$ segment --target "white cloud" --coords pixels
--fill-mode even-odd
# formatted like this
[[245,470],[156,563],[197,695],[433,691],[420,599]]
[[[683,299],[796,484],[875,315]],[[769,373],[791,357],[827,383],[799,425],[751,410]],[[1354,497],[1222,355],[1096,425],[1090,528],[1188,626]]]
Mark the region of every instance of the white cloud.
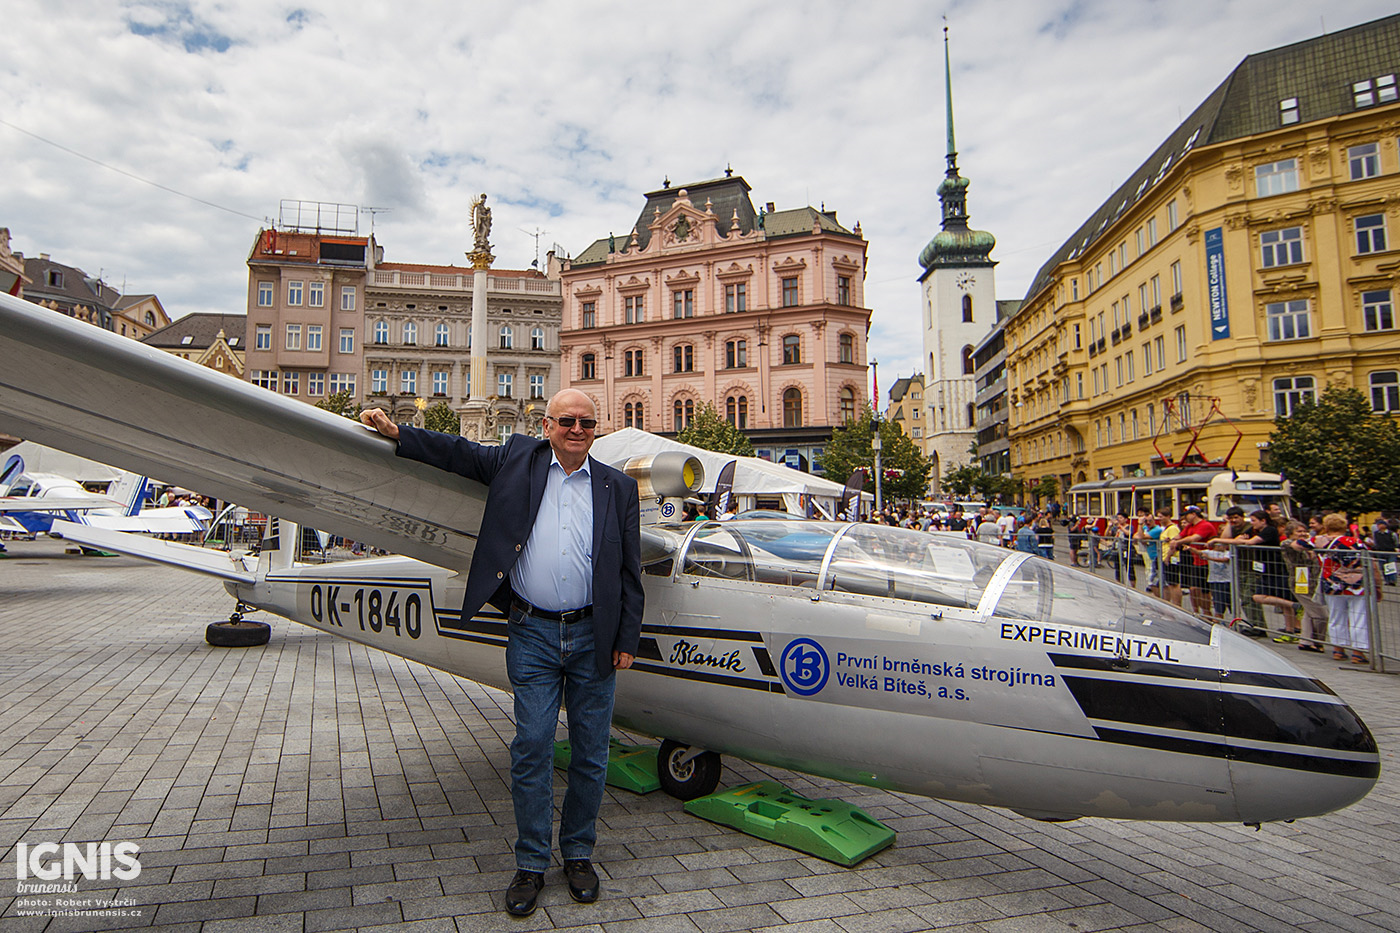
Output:
[[[491,194],[500,264],[523,268],[534,258],[533,229],[574,253],[610,231],[625,237],[648,189],[717,176],[728,162],[753,185],[755,202],[826,204],[849,226],[860,220],[869,243],[868,302],[875,311],[870,346],[888,383],[918,366],[918,253],[938,229],[937,185],[944,171],[942,12],[918,1],[759,3],[719,0],[704,5],[538,2],[355,4],[269,2],[30,2],[12,2],[7,20],[26,24],[0,38],[2,119],[107,163],[253,217],[274,217],[283,197],[342,201],[393,209],[375,220],[389,260],[461,263],[470,244],[469,203],[479,191]],[[1342,15],[1328,2],[1092,0],[1071,1],[950,2],[957,136],[973,225],[995,233],[999,297],[1020,298],[1038,266],[1246,54],[1317,35],[1323,15],[1334,30],[1393,12],[1382,0],[1355,0]],[[136,292],[155,291],[172,313],[241,310],[246,304],[246,256],[258,223],[133,181],[1,126],[0,219],[26,254],[44,251]]]

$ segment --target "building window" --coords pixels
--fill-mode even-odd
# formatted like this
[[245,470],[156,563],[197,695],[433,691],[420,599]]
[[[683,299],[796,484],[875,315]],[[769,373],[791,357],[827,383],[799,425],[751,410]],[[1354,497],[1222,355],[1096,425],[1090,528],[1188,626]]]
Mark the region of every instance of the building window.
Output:
[[1155,408],[1154,404],[1150,403],[1146,407],[1147,412],[1148,430],[1149,435],[1155,437],[1156,433],[1156,425]]
[[848,276],[841,275],[837,277],[837,303],[844,306],[849,306],[852,304],[851,295],[851,278]]
[[746,298],[746,283],[736,283],[725,286],[725,304],[726,313],[735,313],[747,311]]
[[354,286],[342,286],[341,291],[341,311],[353,311],[356,307],[356,290]]
[[726,369],[743,368],[747,366],[746,353],[746,340],[740,339],[726,342]]
[[1384,213],[1357,217],[1355,221],[1355,229],[1358,255],[1386,251],[1386,235]]
[[1125,355],[1126,382],[1131,383],[1135,381],[1135,367],[1134,356],[1130,350]]
[[1303,227],[1291,227],[1285,229],[1263,232],[1260,237],[1262,267],[1267,268],[1303,262]]
[[964,323],[973,322],[973,301],[971,295],[964,294],[961,299],[962,311],[962,319]]
[[277,371],[254,370],[252,374],[252,383],[258,386],[276,392],[279,384],[279,376]]
[[1290,125],[1298,122],[1300,118],[1298,98],[1294,97],[1281,100],[1279,104],[1280,112],[1280,125]]
[[1187,359],[1187,348],[1186,329],[1184,325],[1176,327],[1175,332],[1178,362],[1185,362]]
[[299,350],[301,347],[301,324],[287,324],[285,328],[285,350]]
[[502,325],[499,331],[499,349],[513,349],[513,329],[508,325]]
[[783,364],[797,364],[801,362],[800,341],[800,337],[796,335],[787,335],[782,338]]
[[1173,292],[1172,295],[1174,307],[1181,303],[1175,299],[1182,297],[1183,289],[1182,272],[1180,260],[1172,263],[1170,268]]
[[781,279],[782,299],[782,303],[784,307],[791,307],[799,305],[799,281],[797,277],[785,277]]
[[371,390],[372,394],[381,395],[388,393],[388,370],[384,369],[371,369]]
[[1077,398],[1081,400],[1085,397],[1084,377],[1082,372],[1076,373]]
[[303,299],[303,281],[288,281],[287,305],[292,306],[301,306]]
[[1256,194],[1259,198],[1298,190],[1297,159],[1287,159],[1276,162],[1255,166]]
[[532,374],[528,376],[529,388],[529,397],[532,399],[542,399],[544,396],[544,376],[541,374]]
[[962,371],[964,375],[973,375],[975,371],[975,363],[973,355],[973,347],[970,345],[965,345],[962,351]]
[[1349,148],[1347,152],[1350,176],[1351,180],[1358,180],[1373,177],[1379,174],[1379,147],[1377,143],[1368,143]]
[[644,429],[644,422],[643,418],[644,410],[642,402],[626,403],[624,406],[624,426]]
[[314,307],[318,308],[324,306],[324,283],[319,281],[313,281],[308,284],[307,302],[309,307]]
[[1077,278],[1070,278],[1071,296],[1071,300],[1076,302],[1079,298],[1079,282]]
[[414,322],[405,322],[402,327],[402,343],[407,346],[416,345],[417,339],[417,324]]
[[644,295],[637,295],[624,297],[624,322],[628,324],[641,323],[645,321],[644,306]]
[[688,345],[676,345],[673,349],[673,359],[674,367],[673,371],[677,373],[689,372],[693,372],[693,346]]
[[624,351],[624,376],[640,376],[644,375],[644,362],[643,351],[639,349]]
[[434,345],[438,347],[448,347],[449,330],[448,325],[444,323],[439,323],[435,325],[434,336]]
[[1167,204],[1167,215],[1169,231],[1174,231],[1179,225],[1178,202],[1174,199]]
[[1122,356],[1120,356],[1115,359],[1116,383],[1117,387],[1122,387],[1124,383],[1124,369]]
[[531,340],[531,350],[545,350],[545,336],[544,329],[539,327],[532,328],[530,336]]
[[416,371],[403,371],[401,374],[401,386],[400,393],[406,395],[416,395]]
[[1395,329],[1395,319],[1391,289],[1362,292],[1362,304],[1365,331],[1382,331]]
[[1146,223],[1147,239],[1147,244],[1149,249],[1156,245],[1158,239],[1157,226],[1157,222],[1155,217],[1148,219]]
[[802,427],[802,398],[801,391],[794,387],[783,391],[783,427]]
[[1073,349],[1078,350],[1082,350],[1082,329],[1080,323],[1074,323],[1072,327]]
[[300,373],[295,371],[283,372],[283,394],[294,395],[299,394],[299,379]]
[[1358,108],[1371,106],[1378,102],[1390,102],[1396,100],[1396,87],[1395,76],[1391,74],[1378,77],[1373,81],[1369,80],[1354,83],[1352,88],[1354,101],[1354,106]]
[[1150,342],[1142,344],[1142,353],[1144,376],[1150,375],[1153,371],[1152,365],[1151,348]]
[[355,332],[353,328],[342,328],[339,332],[339,352],[343,354],[350,354],[354,352],[355,339],[354,338]]
[[386,345],[388,341],[389,327],[387,322],[382,320],[374,322],[373,329],[373,343],[376,345]]
[[344,392],[348,393],[351,398],[355,396],[356,384],[356,376],[353,374],[343,374],[331,373],[329,376],[329,389],[330,393]]
[[325,373],[312,372],[307,374],[307,394],[311,397],[320,397],[324,395],[325,381]]
[[1300,339],[1310,337],[1309,302],[1306,298],[1266,304],[1267,340],[1272,341]]
[[1400,372],[1392,370],[1373,372],[1369,374],[1369,380],[1372,410],[1376,412],[1391,413],[1400,412]]
[[582,302],[582,318],[581,327],[584,329],[591,329],[596,327],[596,302]]
[[740,430],[746,429],[747,425],[748,404],[746,395],[732,396],[726,397],[726,421]]
[[[1165,368],[1165,341],[1163,336],[1157,336],[1153,342],[1156,353],[1156,369],[1162,372]],[[1180,332],[1179,337],[1184,347],[1184,326],[1178,329]]]
[[257,325],[255,329],[255,350],[271,350],[271,337],[272,327],[269,325]]
[[432,390],[434,396],[446,396],[448,393],[449,373],[444,371],[435,371],[431,374],[432,382]]
[[673,404],[673,429],[678,432],[689,426],[694,416],[694,399],[676,399]]
[[848,364],[854,364],[854,338],[853,334],[841,333],[838,339],[838,362]]
[[591,380],[596,379],[596,356],[592,353],[584,353],[581,359],[581,371],[580,376],[581,380]]
[[269,282],[258,282],[257,305],[260,307],[272,307],[274,299],[274,290],[273,283]]
[[693,290],[689,289],[673,290],[673,319],[690,318],[694,316],[694,303]]
[[849,387],[843,387],[840,391],[839,399],[840,413],[840,418],[842,423],[847,423],[855,420],[855,392]]
[[1276,417],[1288,417],[1302,404],[1314,402],[1314,378],[1309,376],[1277,378],[1273,382]]
[[504,398],[508,398],[512,397],[513,380],[513,374],[508,372],[498,373],[498,396]]
[[306,350],[311,351],[318,352],[322,350],[322,325],[307,325],[307,341]]

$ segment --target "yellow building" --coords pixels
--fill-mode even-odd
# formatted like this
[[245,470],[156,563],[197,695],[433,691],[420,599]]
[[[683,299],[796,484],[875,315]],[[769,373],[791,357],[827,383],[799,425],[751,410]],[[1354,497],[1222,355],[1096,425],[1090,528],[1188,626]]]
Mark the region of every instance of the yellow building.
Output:
[[1179,460],[1216,399],[1229,425],[1216,416],[1200,433],[1198,449],[1206,459],[1223,458],[1243,433],[1230,465],[1238,470],[1267,468],[1267,440],[1277,418],[1329,386],[1353,386],[1369,396],[1377,410],[1400,411],[1400,330],[1396,329],[1395,290],[1400,277],[1400,115],[1396,79],[1400,56],[1400,15],[1247,57],[1040,269],[1021,307],[1006,324],[1011,472],[1030,481],[1051,475],[1065,484],[1159,470],[1163,454]]

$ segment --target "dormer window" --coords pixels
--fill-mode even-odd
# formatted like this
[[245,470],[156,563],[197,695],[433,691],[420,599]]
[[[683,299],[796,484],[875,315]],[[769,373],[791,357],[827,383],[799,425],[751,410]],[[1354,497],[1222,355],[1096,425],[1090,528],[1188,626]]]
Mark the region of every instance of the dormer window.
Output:
[[1300,117],[1298,97],[1292,97],[1280,101],[1280,125],[1289,125],[1299,122]]

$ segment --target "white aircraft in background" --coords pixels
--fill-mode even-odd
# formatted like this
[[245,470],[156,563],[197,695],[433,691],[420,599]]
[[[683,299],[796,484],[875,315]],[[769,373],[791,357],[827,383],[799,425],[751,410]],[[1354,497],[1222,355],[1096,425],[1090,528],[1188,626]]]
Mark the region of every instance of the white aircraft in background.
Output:
[[176,506],[148,509],[144,507],[149,486],[146,476],[124,473],[102,494],[91,493],[75,480],[56,474],[40,472],[23,472],[23,461],[12,457],[0,478],[0,516],[8,521],[0,529],[31,533],[51,533],[54,520],[61,518],[70,524],[87,525],[118,531],[154,534],[184,534],[204,531],[213,515],[203,506]]
[[[714,790],[721,752],[795,770],[937,798],[995,805],[1050,821],[1090,816],[1167,820],[1261,822],[1327,813],[1358,801],[1375,785],[1380,769],[1377,744],[1355,713],[1328,688],[1265,647],[1142,594],[1030,555],[904,529],[832,522],[739,519],[642,529],[646,610],[637,662],[618,676],[615,722],[664,740],[658,757],[663,787],[686,800]],[[258,556],[244,558],[92,528],[62,528],[77,540],[216,575],[238,601],[504,690],[506,620],[491,608],[468,620],[459,615],[465,574],[481,524],[486,488],[458,476],[394,457],[394,443],[350,421],[12,298],[0,297],[0,429],[128,469],[159,475],[282,518]],[[318,565],[298,565],[289,522],[305,523],[404,555]],[[630,462],[646,498],[691,489],[683,462]]]

